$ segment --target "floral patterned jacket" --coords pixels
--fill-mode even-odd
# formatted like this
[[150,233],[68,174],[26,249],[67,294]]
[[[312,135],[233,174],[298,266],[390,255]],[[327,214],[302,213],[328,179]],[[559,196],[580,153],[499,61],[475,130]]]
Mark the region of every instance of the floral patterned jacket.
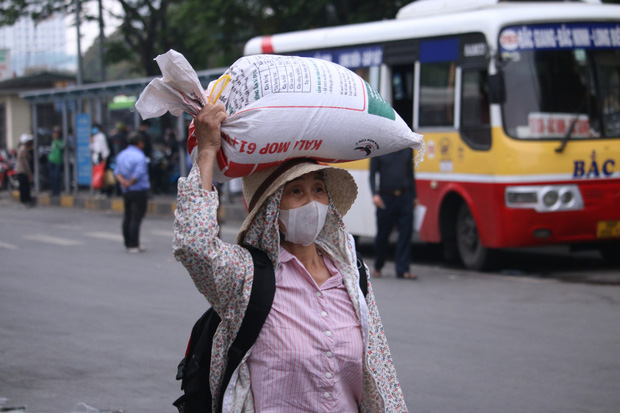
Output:
[[[214,412],[218,409],[219,388],[226,366],[226,354],[240,327],[249,299],[253,278],[253,261],[247,249],[239,245],[225,243],[217,237],[219,229],[216,219],[218,204],[217,192],[203,191],[200,179],[199,169],[195,164],[188,177],[179,179],[173,246],[175,258],[185,266],[199,291],[205,296],[222,320],[214,338],[210,379]],[[407,412],[402,392],[398,381],[370,283],[365,301],[360,289],[355,252],[351,237],[346,231],[340,215],[330,201],[330,210],[325,225],[316,242],[321,251],[329,256],[342,275],[344,283],[363,328],[365,349],[363,367],[363,387],[360,411],[371,413],[385,412],[396,413]],[[278,212],[282,192],[281,188],[265,202],[244,235],[244,244],[256,247],[266,252],[277,270],[279,250]],[[246,362],[251,349],[233,375],[224,395],[222,412],[255,412],[250,383],[249,369]]]

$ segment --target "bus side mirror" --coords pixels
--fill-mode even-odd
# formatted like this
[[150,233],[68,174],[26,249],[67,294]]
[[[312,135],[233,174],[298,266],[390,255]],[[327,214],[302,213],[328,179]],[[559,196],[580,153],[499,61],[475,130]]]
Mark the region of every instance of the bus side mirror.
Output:
[[497,73],[488,77],[488,83],[489,97],[490,103],[501,104],[505,103],[506,96],[505,93],[505,85],[504,81],[503,72],[499,71]]

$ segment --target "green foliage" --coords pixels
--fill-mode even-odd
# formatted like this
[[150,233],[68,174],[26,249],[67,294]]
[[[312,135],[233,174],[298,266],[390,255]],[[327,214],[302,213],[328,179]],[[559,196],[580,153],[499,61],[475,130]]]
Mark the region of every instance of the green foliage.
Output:
[[188,0],[171,9],[170,25],[174,48],[185,55],[194,67],[201,68],[228,65],[242,55],[244,43],[254,36],[299,30],[392,18],[407,1],[399,0],[324,0],[302,1],[278,0],[212,0],[207,3],[200,0]]
[[30,16],[36,22],[44,19],[57,12],[70,13],[75,11],[75,5],[73,0],[0,0],[0,26],[11,25],[24,16]]
[[[117,0],[123,9],[117,17],[123,21],[116,35],[105,41],[105,60],[109,79],[115,79],[111,72],[121,75],[136,76],[155,76],[161,74],[153,58],[172,48],[182,53],[197,70],[229,65],[242,55],[244,43],[255,36],[394,18],[398,10],[412,0],[208,0]],[[0,0],[0,25],[13,24],[20,16],[29,15],[35,19],[42,19],[57,11],[74,13],[75,0]],[[88,68],[85,78],[96,79],[97,68]],[[92,20],[97,17],[82,14],[82,19]],[[606,0],[605,3],[616,3],[620,0]],[[82,5],[87,1],[93,2],[97,0],[81,0]]]
[[[133,53],[122,39],[122,35],[117,29],[117,31],[107,38],[106,37],[105,44],[106,80],[120,80],[146,76],[139,61],[132,59]],[[83,54],[83,62],[85,83],[96,82],[102,81],[99,63],[99,42],[97,38],[92,47]]]

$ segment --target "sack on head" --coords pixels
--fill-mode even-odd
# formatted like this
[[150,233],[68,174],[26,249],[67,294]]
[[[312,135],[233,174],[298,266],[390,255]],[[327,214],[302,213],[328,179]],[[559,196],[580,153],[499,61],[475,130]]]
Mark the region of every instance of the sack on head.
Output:
[[[319,59],[273,55],[257,55],[244,57],[238,60],[217,80],[210,83],[205,94],[189,80],[197,76],[185,59],[178,52],[170,51],[156,59],[164,75],[164,79],[156,79],[146,88],[136,105],[142,116],[159,116],[167,110],[174,114],[184,110],[195,115],[206,101],[219,102],[224,105],[229,116],[222,124],[222,147],[218,155],[214,178],[221,182],[232,178],[245,176],[293,158],[306,157],[329,163],[348,162],[382,155],[409,147],[418,150],[417,163],[423,158],[424,146],[422,136],[414,133],[389,104],[362,78],[345,67]],[[191,123],[188,150],[191,154],[197,146]],[[172,89],[180,99],[173,104],[169,93]],[[179,94],[179,87],[184,87],[186,92]]]

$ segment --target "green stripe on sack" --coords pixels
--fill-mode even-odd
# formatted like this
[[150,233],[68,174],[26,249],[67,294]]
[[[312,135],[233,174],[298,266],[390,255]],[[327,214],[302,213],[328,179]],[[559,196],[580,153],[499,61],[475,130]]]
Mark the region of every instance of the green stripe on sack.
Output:
[[369,99],[368,106],[368,113],[386,118],[391,120],[395,120],[395,112],[393,108],[387,103],[377,91],[372,88],[368,82],[364,82],[367,90]]

